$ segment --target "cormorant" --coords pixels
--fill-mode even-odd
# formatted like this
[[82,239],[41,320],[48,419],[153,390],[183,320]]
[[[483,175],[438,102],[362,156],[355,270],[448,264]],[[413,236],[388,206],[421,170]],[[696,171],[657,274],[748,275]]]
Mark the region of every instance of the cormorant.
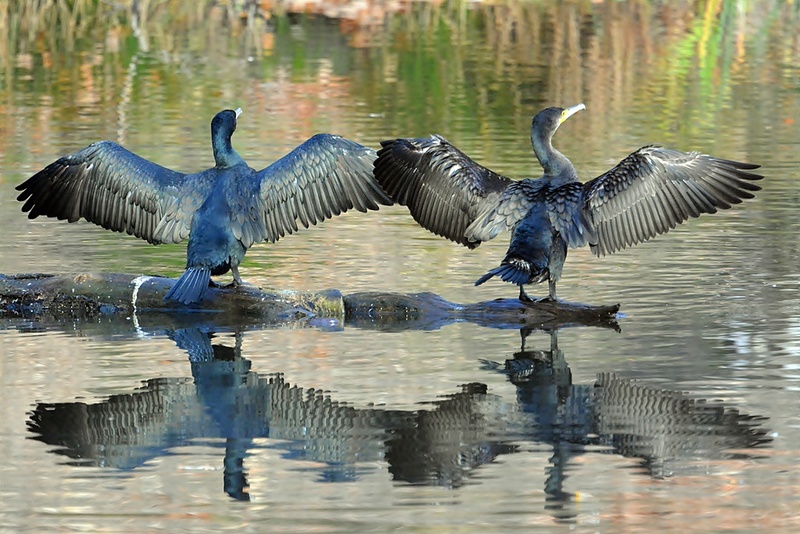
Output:
[[335,135],[318,133],[263,170],[257,171],[249,167],[232,147],[231,140],[241,111],[220,111],[211,122],[211,136],[215,167],[193,174],[184,174],[158,165],[140,157],[112,141],[100,141],[56,161],[16,187],[23,192],[17,197],[31,220],[41,215],[74,222],[81,218],[110,230],[128,233],[154,244],[179,242],[188,237],[186,270],[165,297],[186,304],[200,302],[213,276],[232,271],[234,284],[242,284],[238,268],[250,246],[261,241],[273,242],[298,230],[299,224],[306,227],[353,208],[363,212],[392,204],[371,174],[376,151]]
[[382,142],[375,165],[374,175],[394,202],[408,206],[413,217],[420,225],[434,233],[472,249],[507,228],[511,230],[510,246],[501,264],[476,281],[477,286],[495,276],[520,286],[520,300],[531,301],[523,285],[549,281],[549,300],[556,300],[556,283],[560,278],[568,247],[576,248],[589,244],[594,255],[603,256],[650,239],[701,213],[712,213],[751,198],[761,188],[753,182],[763,176],[748,172],[760,166],[712,157],[695,151],[687,153],[651,145],[639,149],[626,157],[612,169],[586,183],[581,183],[571,162],[551,145],[552,136],[562,123],[586,106],[579,104],[568,108],[551,107],[538,112],[532,120],[531,139],[533,150],[544,171],[542,178],[514,181],[479,165],[439,135],[420,139],[395,139]]

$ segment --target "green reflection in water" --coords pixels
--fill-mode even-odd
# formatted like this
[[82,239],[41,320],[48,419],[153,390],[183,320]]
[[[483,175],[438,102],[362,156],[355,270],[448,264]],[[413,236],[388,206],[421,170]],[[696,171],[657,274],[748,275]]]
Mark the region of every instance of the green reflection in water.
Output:
[[[252,166],[264,166],[316,131],[332,131],[375,146],[380,138],[441,133],[475,159],[501,173],[520,178],[538,173],[528,142],[529,117],[544,105],[586,102],[589,112],[558,134],[558,147],[572,158],[583,178],[594,177],[637,147],[651,142],[787,167],[796,161],[800,43],[800,9],[796,3],[763,0],[743,2],[696,1],[681,4],[648,2],[537,2],[505,1],[489,5],[452,1],[437,6],[421,2],[363,25],[276,10],[269,19],[255,18],[249,25],[234,11],[181,2],[152,3],[135,26],[128,10],[112,11],[106,3],[74,2],[77,12],[19,10],[29,3],[11,2],[0,13],[0,67],[0,94],[6,122],[0,132],[4,183],[14,183],[57,156],[101,138],[111,138],[164,165],[190,171],[209,165],[208,119],[222,107],[243,106],[247,112],[235,141]],[[790,173],[767,174],[771,185],[764,198],[797,190]],[[162,249],[142,246],[136,252],[178,267],[183,258],[164,261]],[[119,236],[97,233],[98,241],[116,242]]]

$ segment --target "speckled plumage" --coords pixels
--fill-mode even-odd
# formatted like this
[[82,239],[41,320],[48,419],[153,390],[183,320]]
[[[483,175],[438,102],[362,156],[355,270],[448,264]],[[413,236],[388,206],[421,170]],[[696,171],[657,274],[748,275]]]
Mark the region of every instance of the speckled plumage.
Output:
[[547,108],[532,118],[531,139],[534,152],[544,171],[542,178],[514,181],[477,164],[441,136],[417,139],[396,139],[383,141],[375,165],[374,176],[394,201],[407,206],[417,223],[436,234],[471,248],[495,237],[503,230],[511,229],[511,243],[502,264],[477,280],[476,286],[495,276],[520,286],[520,299],[528,300],[523,285],[549,281],[549,299],[556,299],[556,287],[568,249],[588,245],[596,256],[610,254],[667,232],[689,218],[725,209],[752,197],[762,176],[751,172],[760,166],[712,157],[695,151],[687,153],[654,146],[646,146],[630,154],[612,169],[588,182],[580,183],[572,163],[552,146],[551,137],[565,120],[585,107],[581,104],[568,108]]
[[183,174],[155,164],[110,141],[101,141],[55,161],[17,187],[24,211],[32,219],[43,215],[73,222],[83,218],[104,228],[140,237],[153,244],[176,243],[188,238],[186,271],[166,297],[188,304],[201,301],[212,276],[232,271],[235,283],[241,283],[238,267],[251,245],[263,241],[274,242],[284,236],[354,208],[362,212],[392,203],[371,175],[376,151],[335,135],[317,134],[271,165],[260,171],[250,168],[231,146],[239,111],[225,110],[213,117],[211,128],[215,167],[194,174]]

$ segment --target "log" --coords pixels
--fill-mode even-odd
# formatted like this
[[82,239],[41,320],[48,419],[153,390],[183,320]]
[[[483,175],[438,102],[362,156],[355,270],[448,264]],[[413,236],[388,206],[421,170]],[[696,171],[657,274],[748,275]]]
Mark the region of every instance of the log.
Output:
[[176,281],[169,278],[113,273],[109,274],[87,273],[71,275],[23,274],[10,276],[0,275],[0,311],[20,315],[37,315],[45,312],[54,316],[72,315],[79,318],[102,315],[156,312],[187,313],[219,313],[241,318],[246,317],[257,318],[267,322],[314,316],[342,316],[344,312],[341,293],[335,290],[311,292],[264,290],[248,285],[237,287],[210,287],[203,301],[190,307],[174,301],[165,301],[164,296]]
[[433,293],[398,294],[392,293],[366,292],[343,296],[347,325],[385,330],[434,329],[455,322],[467,322],[489,327],[510,329],[531,328],[550,330],[573,325],[596,326],[619,329],[616,320],[620,305],[596,306],[561,301],[524,303],[518,299],[499,299],[468,304],[455,304]]
[[435,329],[456,322],[467,322],[495,328],[522,328],[553,329],[573,325],[589,325],[619,329],[616,320],[620,305],[592,306],[561,301],[524,303],[516,299],[500,299],[470,304],[453,303],[433,293],[406,294],[381,292],[363,292],[345,295],[334,288],[315,292],[263,289],[248,285],[233,287],[211,287],[202,302],[189,306],[162,299],[176,280],[167,278],[114,273],[106,274],[87,273],[72,275],[36,274],[0,275],[0,313],[8,317],[26,317],[46,320],[83,319],[117,315],[124,316],[135,315],[142,321],[145,315],[184,317],[179,322],[205,322],[210,326],[227,327],[253,325],[273,325],[301,322],[317,326],[340,328],[344,326],[384,330]]

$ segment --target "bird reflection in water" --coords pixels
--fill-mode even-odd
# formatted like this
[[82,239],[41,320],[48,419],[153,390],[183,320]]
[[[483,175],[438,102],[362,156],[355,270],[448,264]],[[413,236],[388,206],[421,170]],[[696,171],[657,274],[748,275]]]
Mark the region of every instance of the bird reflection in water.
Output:
[[758,448],[772,442],[764,427],[765,417],[742,413],[737,408],[718,402],[713,402],[678,391],[644,386],[613,373],[599,373],[593,384],[573,384],[571,371],[563,353],[558,347],[557,330],[550,331],[550,350],[526,350],[526,340],[532,331],[522,330],[522,349],[502,365],[486,361],[486,366],[507,374],[510,381],[516,386],[518,408],[531,416],[526,426],[532,431],[530,438],[535,442],[552,444],[553,454],[549,460],[545,489],[549,508],[554,516],[567,520],[575,514],[569,508],[576,495],[563,490],[570,460],[586,453],[586,447],[591,445],[594,452],[638,458],[644,471],[654,478],[664,478],[690,472],[692,461],[748,457],[742,450]]
[[770,442],[761,417],[744,414],[725,404],[708,402],[678,392],[647,387],[612,374],[600,374],[593,384],[573,385],[571,371],[557,345],[557,332],[550,332],[550,350],[531,350],[524,346],[504,363],[484,362],[485,370],[506,373],[517,390],[513,401],[490,392],[484,383],[471,383],[416,410],[393,410],[357,407],[336,401],[322,391],[289,385],[281,374],[258,375],[251,368],[251,362],[242,356],[241,333],[235,333],[233,347],[224,345],[218,335],[196,327],[173,330],[169,335],[189,356],[193,378],[161,378],[148,380],[142,389],[95,403],[39,403],[29,416],[28,427],[35,439],[57,447],[52,452],[70,457],[72,464],[132,469],[198,439],[225,439],[224,491],[240,501],[250,499],[245,462],[255,438],[271,438],[268,447],[283,451],[283,458],[320,463],[319,481],[353,481],[385,464],[394,481],[456,488],[464,484],[475,471],[501,455],[520,452],[520,443],[546,444],[554,448],[545,483],[551,514],[566,520],[571,495],[563,490],[566,466],[572,458],[586,453],[586,445],[605,446],[604,452],[639,458],[651,477],[666,477],[685,461],[698,458],[727,458]]

